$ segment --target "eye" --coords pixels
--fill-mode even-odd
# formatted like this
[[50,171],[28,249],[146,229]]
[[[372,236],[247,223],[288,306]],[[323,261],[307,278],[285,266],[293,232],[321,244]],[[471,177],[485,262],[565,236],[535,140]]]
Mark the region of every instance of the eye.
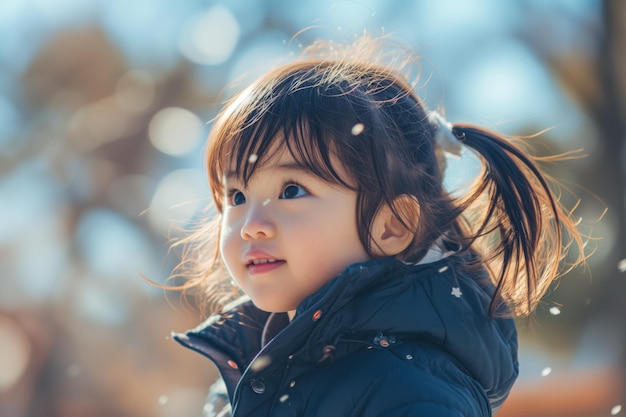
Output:
[[229,192],[229,199],[230,205],[235,206],[243,204],[246,202],[245,196],[242,192],[237,190],[232,190],[234,191]]
[[292,199],[296,198],[301,197],[308,194],[308,192],[303,186],[294,183],[290,183],[285,186],[280,196],[281,199]]

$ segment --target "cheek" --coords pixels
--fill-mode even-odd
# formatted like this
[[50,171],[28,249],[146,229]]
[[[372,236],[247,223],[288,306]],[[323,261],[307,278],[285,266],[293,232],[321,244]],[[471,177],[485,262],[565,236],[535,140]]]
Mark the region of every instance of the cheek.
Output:
[[221,230],[219,242],[219,249],[222,256],[228,267],[228,261],[234,256],[236,247],[235,247],[239,233],[232,227],[228,226],[227,222],[223,221],[221,226]]

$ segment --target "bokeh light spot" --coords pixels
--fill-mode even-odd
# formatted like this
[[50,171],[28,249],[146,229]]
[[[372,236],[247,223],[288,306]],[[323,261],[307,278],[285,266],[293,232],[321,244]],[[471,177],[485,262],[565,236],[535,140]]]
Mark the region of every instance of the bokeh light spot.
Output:
[[[119,282],[132,283],[134,277],[139,284],[139,273],[144,271],[155,261],[148,238],[143,230],[129,220],[115,212],[104,209],[93,209],[85,212],[78,222],[76,237],[77,246],[86,266],[95,276]],[[129,257],[129,253],[134,255]]]
[[199,117],[190,111],[182,108],[174,107],[169,107],[159,111],[151,120],[149,126],[149,138],[154,147],[166,154],[174,156],[182,155],[191,151],[198,145],[202,136],[204,129],[203,124]]
[[220,64],[228,60],[232,54],[239,40],[241,30],[238,21],[228,8],[220,5],[211,8],[203,14],[192,19],[185,25],[181,35],[179,47],[182,54],[191,61],[199,64],[208,65],[213,65]]
[[174,171],[164,177],[160,182],[152,198],[148,212],[149,221],[153,229],[164,235],[170,235],[172,223],[180,224],[188,222],[201,209],[206,206],[209,199],[209,192],[204,175],[200,170],[183,169]]

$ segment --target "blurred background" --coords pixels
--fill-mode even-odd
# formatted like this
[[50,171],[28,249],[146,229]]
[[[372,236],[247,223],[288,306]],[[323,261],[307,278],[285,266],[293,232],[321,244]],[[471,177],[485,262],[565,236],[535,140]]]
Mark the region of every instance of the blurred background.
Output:
[[[291,57],[317,37],[344,41],[363,34],[389,34],[423,57],[418,90],[430,108],[444,107],[449,120],[474,122],[510,135],[529,135],[549,128],[541,137],[542,152],[560,153],[582,148],[587,156],[548,169],[584,200],[575,212],[598,239],[587,270],[576,270],[560,282],[533,317],[519,322],[521,376],[499,416],[626,416],[625,390],[626,362],[626,228],[624,160],[626,156],[626,3],[620,0],[530,0],[510,2],[495,0],[360,0],[356,1],[212,0],[0,0],[0,417],[146,416],[200,416],[207,388],[217,375],[209,361],[174,344],[168,335],[196,325],[204,315],[194,304],[145,282],[143,275],[163,284],[178,258],[168,251],[169,238],[209,201],[202,160],[204,141],[220,103],[256,75]],[[452,164],[450,181],[467,176],[462,166]]]

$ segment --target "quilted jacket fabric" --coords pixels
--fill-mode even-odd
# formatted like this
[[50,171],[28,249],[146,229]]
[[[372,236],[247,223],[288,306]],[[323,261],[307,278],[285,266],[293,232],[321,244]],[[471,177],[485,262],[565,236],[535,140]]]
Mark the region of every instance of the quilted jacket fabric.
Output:
[[430,264],[407,265],[392,258],[372,261],[353,265],[302,302],[290,323],[285,313],[272,314],[259,310],[245,297],[223,314],[213,316],[198,327],[183,334],[172,335],[176,341],[210,358],[221,373],[232,409],[223,409],[223,415],[243,416],[361,416],[366,417],[397,416],[491,416],[505,400],[518,374],[516,329],[512,319],[490,317],[487,313],[492,289],[485,276],[471,276],[463,271],[464,256],[454,255]]

